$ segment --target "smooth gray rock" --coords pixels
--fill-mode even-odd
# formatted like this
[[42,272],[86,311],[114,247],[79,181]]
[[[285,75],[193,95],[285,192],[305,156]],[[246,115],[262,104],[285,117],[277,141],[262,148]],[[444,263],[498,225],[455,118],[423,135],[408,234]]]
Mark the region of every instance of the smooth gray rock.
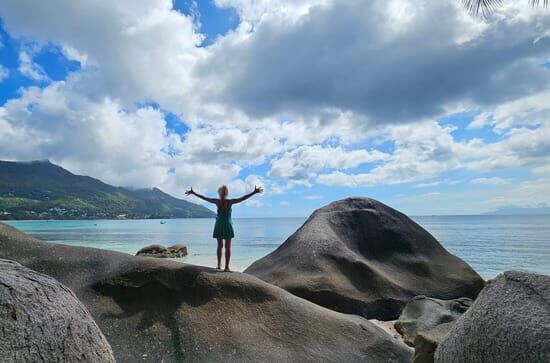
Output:
[[321,362],[410,362],[413,358],[413,351],[380,328],[363,318],[339,313],[321,307],[249,275],[240,273],[226,273],[213,269],[179,263],[171,260],[136,257],[126,254],[103,250],[46,243],[32,238],[8,226],[0,224],[0,257],[13,259],[29,267],[54,277],[72,289],[89,310],[112,346],[117,362]]
[[111,347],[87,310],[70,290],[52,278],[24,267],[16,262],[0,259],[0,361],[7,362],[115,362]]
[[407,303],[400,316],[398,321],[394,324],[395,329],[403,336],[405,343],[411,346],[414,346],[415,339],[418,332],[429,330],[441,324],[457,320],[471,305],[473,301],[468,298],[462,298],[450,300],[443,300],[422,296],[417,296]]
[[487,363],[526,362],[550,362],[550,276],[513,271],[507,271],[488,283],[468,310],[461,318],[457,320],[449,333],[437,348],[434,361],[444,363],[457,362],[482,362]]
[[419,332],[416,336],[414,343],[415,348],[414,359],[414,363],[434,363],[434,355],[437,347],[445,338],[454,324],[454,322],[449,322],[441,324],[426,331]]
[[370,319],[390,320],[397,319],[405,304],[414,296],[423,295],[444,299],[463,297],[475,298],[484,285],[483,279],[463,261],[445,250],[434,237],[405,215],[375,200],[367,198],[348,198],[328,205],[315,211],[304,224],[275,251],[254,263],[245,271],[291,292],[296,295],[337,311],[361,315]]

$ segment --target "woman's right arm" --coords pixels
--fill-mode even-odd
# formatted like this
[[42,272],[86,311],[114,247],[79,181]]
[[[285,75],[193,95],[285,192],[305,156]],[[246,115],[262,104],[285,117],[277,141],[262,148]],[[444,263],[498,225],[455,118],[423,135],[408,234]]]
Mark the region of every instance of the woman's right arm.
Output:
[[198,197],[199,198],[211,203],[217,204],[218,200],[219,199],[214,198],[210,198],[202,195],[195,192],[192,187],[184,193],[187,195],[194,195]]

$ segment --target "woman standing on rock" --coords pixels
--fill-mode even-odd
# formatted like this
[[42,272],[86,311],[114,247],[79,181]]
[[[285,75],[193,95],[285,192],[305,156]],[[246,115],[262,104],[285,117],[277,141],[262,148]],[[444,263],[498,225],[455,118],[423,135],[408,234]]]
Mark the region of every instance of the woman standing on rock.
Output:
[[231,272],[229,266],[231,254],[231,241],[234,236],[234,231],[232,225],[231,214],[232,210],[231,209],[232,205],[239,203],[249,198],[255,194],[263,192],[263,188],[254,186],[254,191],[239,198],[233,199],[227,199],[229,192],[227,185],[222,185],[218,190],[219,199],[206,197],[195,192],[192,187],[184,194],[189,195],[194,195],[210,203],[216,204],[217,208],[217,214],[216,221],[212,237],[217,239],[217,269],[221,269],[221,261],[223,242],[225,240],[225,272]]

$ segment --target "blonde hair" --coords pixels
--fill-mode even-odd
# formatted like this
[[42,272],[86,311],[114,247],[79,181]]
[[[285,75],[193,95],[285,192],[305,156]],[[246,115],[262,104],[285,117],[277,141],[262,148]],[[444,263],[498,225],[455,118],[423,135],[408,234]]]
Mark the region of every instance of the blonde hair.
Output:
[[218,190],[218,195],[219,195],[221,199],[223,199],[227,198],[228,194],[229,194],[229,190],[227,186],[226,185],[222,185]]

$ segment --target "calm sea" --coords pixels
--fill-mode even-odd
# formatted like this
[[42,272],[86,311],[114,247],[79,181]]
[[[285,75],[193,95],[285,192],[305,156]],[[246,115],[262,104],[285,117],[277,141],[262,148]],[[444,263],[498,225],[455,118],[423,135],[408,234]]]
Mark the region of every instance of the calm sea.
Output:
[[[485,278],[491,278],[506,270],[513,269],[541,273],[550,275],[550,215],[544,216],[436,216],[414,217],[412,218],[430,232],[451,252],[465,260]],[[211,237],[214,219],[174,219],[162,224],[157,220],[117,220],[73,221],[17,221],[8,223],[42,240],[72,245],[102,248],[133,254],[142,247],[151,244],[161,244],[166,245],[182,243],[188,246],[189,255],[181,260],[188,263],[215,266],[215,242]],[[304,222],[306,218],[267,218],[263,219],[233,219],[237,238],[233,242],[232,269],[242,271],[253,262],[274,250]]]

